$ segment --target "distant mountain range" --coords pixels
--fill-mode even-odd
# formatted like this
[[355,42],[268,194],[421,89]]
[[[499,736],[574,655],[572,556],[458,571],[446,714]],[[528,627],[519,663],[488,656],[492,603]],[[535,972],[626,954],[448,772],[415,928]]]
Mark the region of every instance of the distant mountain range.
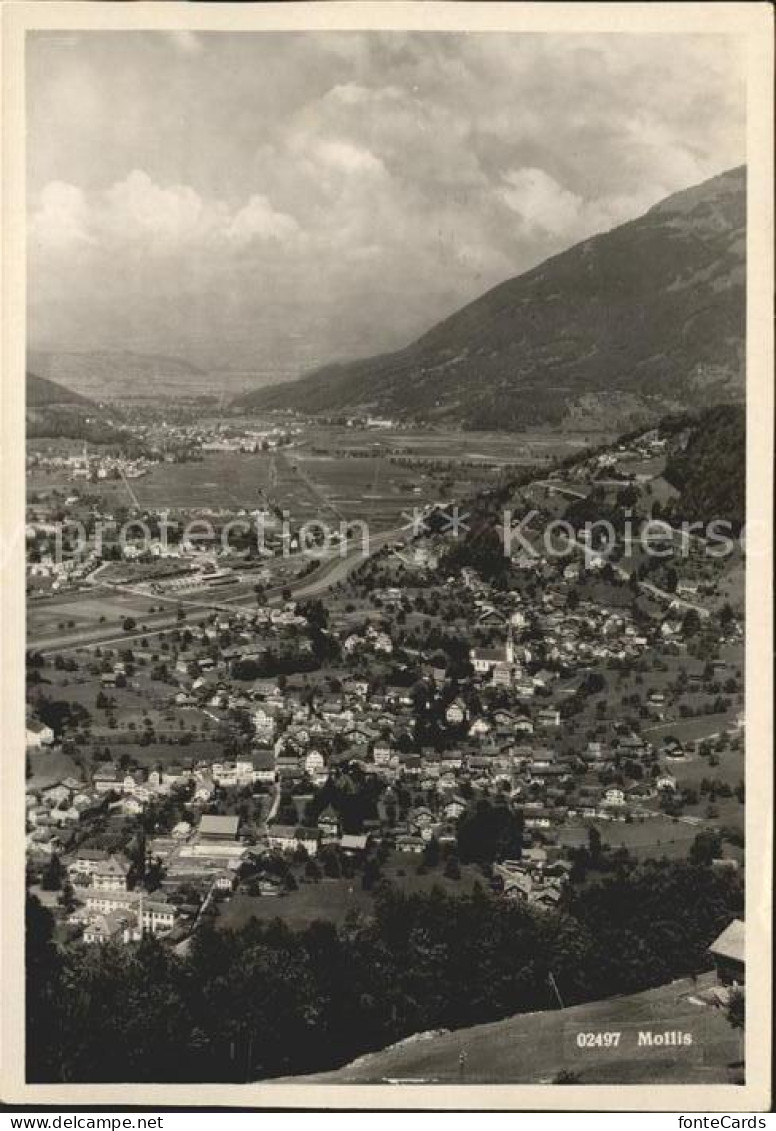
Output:
[[26,404],[28,409],[64,405],[74,405],[93,406],[93,402],[87,398],[56,382],[27,371],[26,378]]
[[213,392],[210,376],[195,366],[177,357],[122,351],[96,350],[73,352],[30,350],[27,359],[29,369],[41,377],[55,381],[76,392],[97,401],[127,400],[134,397],[139,398],[189,395],[193,396]]
[[97,443],[125,443],[129,437],[120,424],[113,420],[105,407],[57,382],[28,371],[26,375],[26,434],[28,438],[66,438]]
[[584,428],[593,426],[623,429],[667,413],[744,397],[746,174],[742,166],[665,199],[640,218],[585,241],[487,292],[399,352],[321,368],[293,382],[243,395],[234,403],[249,409],[295,409],[313,413],[368,412],[388,417],[456,423],[465,427],[514,429],[542,424]]
[[138,399],[214,397],[227,402],[248,390],[296,379],[299,373],[286,367],[257,364],[246,369],[231,365],[202,368],[179,357],[120,350],[95,350],[69,351],[31,349],[28,353],[28,366],[33,372],[101,402],[124,401]]

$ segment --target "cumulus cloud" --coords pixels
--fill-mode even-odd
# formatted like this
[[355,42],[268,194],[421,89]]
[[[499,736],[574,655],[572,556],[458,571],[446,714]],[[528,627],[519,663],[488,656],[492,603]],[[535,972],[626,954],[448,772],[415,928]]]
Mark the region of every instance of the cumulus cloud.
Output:
[[365,147],[361,147],[347,141],[339,140],[323,140],[314,144],[314,156],[325,165],[342,171],[349,175],[357,174],[380,175],[385,173],[384,163]]
[[89,33],[63,50],[53,38],[31,36],[28,46],[30,326],[33,337],[70,347],[144,345],[201,359],[203,354],[303,364],[398,346],[505,277],[520,273],[572,243],[638,215],[664,196],[743,161],[743,66],[731,38],[717,36],[366,34]]
[[500,193],[508,207],[514,211],[528,228],[535,228],[555,236],[559,236],[575,229],[579,222],[583,202],[579,196],[567,190],[543,169],[527,167],[523,169],[508,171],[504,176],[505,186]]
[[80,243],[112,253],[118,246],[141,248],[150,256],[207,247],[214,251],[232,245],[244,246],[255,241],[287,241],[299,235],[299,226],[294,218],[273,208],[266,196],[254,194],[241,206],[231,211],[223,201],[205,199],[188,185],[161,186],[153,182],[148,173],[136,169],[120,182],[88,195],[76,186],[56,182],[45,186],[40,195],[38,207],[32,211],[30,227],[38,247],[56,252]]
[[95,229],[109,238],[117,237],[127,241],[138,240],[147,241],[152,247],[167,242],[177,244],[205,236],[217,220],[216,210],[207,208],[199,194],[189,186],[179,185],[165,187],[155,184],[146,172],[134,169],[126,179],[112,186],[102,194],[96,194],[90,209]]
[[40,194],[39,205],[32,216],[29,227],[29,237],[32,245],[41,249],[64,250],[91,242],[87,231],[88,212],[84,193],[78,186],[56,181],[46,185]]
[[254,194],[229,222],[226,231],[227,237],[238,244],[246,244],[255,240],[275,240],[281,242],[287,242],[301,235],[301,230],[296,220],[288,215],[274,210],[266,197],[260,194]]
[[[668,189],[655,193],[655,189],[643,188],[630,194],[613,194],[591,200],[571,191],[541,168],[528,168],[506,171],[500,195],[509,209],[518,217],[524,230],[533,234],[538,238],[546,237],[571,243],[596,233],[606,231],[617,225],[640,215],[657,199],[668,194]],[[685,183],[692,184],[692,177]]]

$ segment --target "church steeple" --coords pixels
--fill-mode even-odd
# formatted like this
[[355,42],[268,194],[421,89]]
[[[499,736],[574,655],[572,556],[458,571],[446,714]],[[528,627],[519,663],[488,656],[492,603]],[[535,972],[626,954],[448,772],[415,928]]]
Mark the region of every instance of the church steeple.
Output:
[[512,664],[514,663],[514,650],[513,627],[510,619],[508,626],[507,639],[505,647],[505,655],[507,663]]

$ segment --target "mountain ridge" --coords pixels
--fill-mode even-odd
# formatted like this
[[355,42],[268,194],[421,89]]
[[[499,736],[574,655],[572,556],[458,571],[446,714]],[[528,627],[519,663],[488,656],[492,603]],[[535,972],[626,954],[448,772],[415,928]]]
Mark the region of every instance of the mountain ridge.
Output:
[[93,443],[124,443],[128,438],[128,433],[116,422],[112,420],[105,406],[59,383],[28,370],[26,376],[25,431],[28,439],[50,438],[63,438],[87,441]]
[[396,417],[453,422],[475,428],[517,428],[535,424],[578,425],[580,413],[622,427],[700,403],[740,399],[743,394],[745,304],[745,168],[741,166],[669,196],[637,219],[586,239],[525,272],[495,286],[396,352],[325,366],[282,386],[242,395],[233,403],[251,409],[301,409],[312,413],[373,412]]
[[102,349],[75,351],[40,350],[32,349],[28,353],[28,367],[37,374],[96,401],[122,400],[134,397],[178,396],[203,383],[209,390],[210,379],[202,370],[182,358],[154,353],[144,353],[127,350],[110,350]]
[[26,374],[26,404],[28,408],[58,405],[74,405],[93,406],[92,400],[55,381],[28,370]]

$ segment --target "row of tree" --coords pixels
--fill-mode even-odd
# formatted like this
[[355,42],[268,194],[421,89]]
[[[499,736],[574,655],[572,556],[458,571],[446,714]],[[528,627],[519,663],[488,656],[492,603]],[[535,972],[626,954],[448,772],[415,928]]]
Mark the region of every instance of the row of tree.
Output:
[[27,930],[27,1070],[30,1081],[237,1081],[324,1070],[420,1031],[442,1027],[453,1029],[556,1006],[551,975],[566,1005],[641,990],[708,967],[707,945],[744,906],[739,879],[699,865],[662,861],[617,871],[577,890],[564,910],[538,912],[526,905],[494,897],[483,889],[455,899],[439,891],[406,896],[385,884],[376,889],[373,917],[350,916],[341,927],[322,921],[296,932],[277,920],[266,925],[253,920],[237,933],[203,925],[184,958],[151,938],[136,946],[56,947],[51,917],[34,898],[29,900]]

